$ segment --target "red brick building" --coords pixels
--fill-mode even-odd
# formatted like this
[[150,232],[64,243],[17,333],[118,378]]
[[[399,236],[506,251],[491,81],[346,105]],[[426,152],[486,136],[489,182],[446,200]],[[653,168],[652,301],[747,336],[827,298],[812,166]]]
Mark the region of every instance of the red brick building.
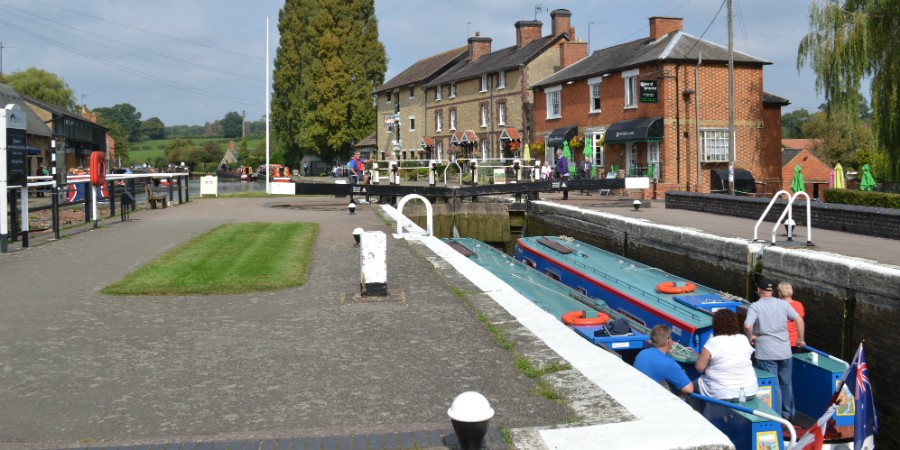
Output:
[[792,145],[796,146],[800,145],[800,148],[792,148],[786,147],[782,149],[782,164],[780,189],[791,192],[791,185],[795,171],[795,167],[799,165],[804,178],[804,190],[813,198],[823,199],[825,189],[831,181],[832,167],[820,160],[807,149],[815,145],[811,140],[790,139],[792,140],[784,140],[786,145],[790,141],[809,141],[808,145],[805,143],[793,142]]
[[[725,47],[682,33],[682,18],[650,17],[650,37],[603,49],[531,85],[534,95],[535,140],[544,140],[548,152],[576,136],[584,139],[595,165],[607,171],[615,167],[635,176],[650,174],[655,181],[647,195],[660,198],[669,190],[708,192],[721,190],[720,178],[726,178],[729,162],[733,161],[737,179],[764,181],[776,187],[781,179],[781,108],[788,100],[763,92],[763,66],[769,62],[738,52],[734,53],[735,100],[734,104],[735,146],[734,156],[728,153],[728,52]],[[572,157],[579,162],[584,156],[584,150],[578,149]]]

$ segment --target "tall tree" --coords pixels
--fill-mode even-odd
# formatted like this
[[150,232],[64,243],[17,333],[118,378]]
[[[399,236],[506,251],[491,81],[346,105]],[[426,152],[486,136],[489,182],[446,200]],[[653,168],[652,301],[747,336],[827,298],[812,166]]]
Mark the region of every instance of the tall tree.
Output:
[[378,29],[373,0],[287,0],[279,15],[280,46],[276,54],[272,108],[272,123],[276,138],[282,145],[288,161],[298,161],[301,154],[317,154],[326,159],[338,155],[346,157],[352,152],[352,142],[361,140],[373,132],[376,126],[375,111],[371,96],[372,90],[383,83],[387,60],[384,47],[378,38]]
[[242,136],[243,120],[243,116],[237,112],[228,112],[220,122],[222,127],[224,137],[229,138],[236,138]]
[[132,105],[128,103],[123,103],[108,107],[95,108],[93,112],[99,117],[103,118],[110,122],[118,124],[127,134],[129,142],[135,142],[140,140],[141,130],[141,113]]
[[153,117],[146,120],[141,123],[141,134],[144,138],[153,140],[165,138],[165,124],[157,117]]
[[801,130],[804,124],[808,122],[810,118],[810,112],[802,108],[792,112],[786,113],[782,116],[782,138],[800,138],[804,137]]
[[4,76],[4,83],[10,86],[18,93],[70,110],[74,110],[76,103],[74,92],[63,79],[52,73],[33,67],[31,67],[23,71],[17,71]]
[[841,105],[840,109],[854,119],[858,120],[858,97],[862,80],[871,76],[871,91],[874,133],[878,143],[887,153],[890,171],[895,178],[900,176],[900,54],[897,50],[900,46],[900,2],[893,0],[815,0],[810,7],[810,31],[801,41],[797,58],[798,70],[808,63],[816,73],[816,89],[823,94],[830,105]]

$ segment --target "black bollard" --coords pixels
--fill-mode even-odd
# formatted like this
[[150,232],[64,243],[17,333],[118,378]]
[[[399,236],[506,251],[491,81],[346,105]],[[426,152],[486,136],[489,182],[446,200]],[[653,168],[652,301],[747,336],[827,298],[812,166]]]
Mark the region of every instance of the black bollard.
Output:
[[489,420],[494,416],[494,411],[487,400],[482,394],[472,391],[467,391],[457,396],[448,410],[448,414],[462,450],[480,450],[488,429]]

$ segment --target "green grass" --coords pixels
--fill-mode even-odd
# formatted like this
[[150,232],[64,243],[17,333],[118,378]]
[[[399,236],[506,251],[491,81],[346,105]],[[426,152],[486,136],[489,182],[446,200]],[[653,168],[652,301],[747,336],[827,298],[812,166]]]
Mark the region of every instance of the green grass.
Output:
[[[128,154],[129,152],[129,164],[133,165],[146,162],[151,163],[159,159],[164,159],[164,149],[173,139],[164,139],[162,140],[152,140],[129,143]],[[240,138],[231,139],[229,138],[184,138],[191,140],[196,146],[201,147],[208,142],[218,142],[222,148],[223,155],[228,146],[228,142],[233,140],[237,148],[239,148],[240,142]],[[264,138],[247,139],[247,145],[249,149],[264,149],[265,143]],[[210,166],[214,169],[216,164]]]
[[234,294],[257,291],[268,291],[303,285],[306,281],[309,264],[318,230],[318,224],[290,222],[286,223],[245,223],[220,226],[192,240],[186,244],[164,255],[140,269],[129,274],[118,282],[102,289],[101,293],[112,295],[199,295]]

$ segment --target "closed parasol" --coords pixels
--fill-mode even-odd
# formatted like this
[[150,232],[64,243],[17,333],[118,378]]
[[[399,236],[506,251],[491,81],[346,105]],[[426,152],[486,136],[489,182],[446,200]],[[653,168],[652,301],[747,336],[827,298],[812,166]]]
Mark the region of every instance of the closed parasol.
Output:
[[804,191],[804,181],[802,173],[802,169],[799,164],[795,166],[794,175],[791,182],[791,188],[792,192],[796,193],[797,192]]
[[529,144],[526,143],[524,146],[523,155],[523,160],[525,161],[529,161],[531,160],[530,149]]
[[834,169],[834,175],[833,188],[839,189],[843,189],[846,187],[844,170],[839,162]]
[[863,173],[862,177],[860,181],[860,190],[865,191],[870,191],[874,190],[875,184],[874,178],[873,178],[869,164],[865,164],[863,167]]

